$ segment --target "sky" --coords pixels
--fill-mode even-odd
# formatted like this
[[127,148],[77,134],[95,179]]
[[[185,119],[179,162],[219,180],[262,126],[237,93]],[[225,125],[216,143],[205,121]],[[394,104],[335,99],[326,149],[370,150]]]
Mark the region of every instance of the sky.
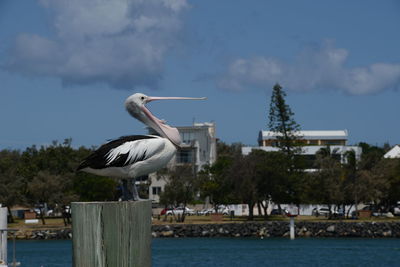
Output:
[[147,104],[154,114],[175,126],[188,126],[195,122],[216,122],[217,138],[226,143],[240,142],[246,145],[256,145],[259,130],[267,130],[271,88],[278,82],[287,94],[286,101],[295,114],[294,118],[303,130],[349,130],[349,144],[365,142],[375,145],[400,144],[400,30],[400,2],[395,0],[376,1],[372,0],[335,1],[291,0],[274,1],[260,0],[115,0],[111,1],[101,0],[27,0],[23,1],[0,0],[0,149],[24,149],[32,145],[45,146],[56,140],[61,141],[71,137],[73,146],[98,146],[108,140],[126,135],[147,133],[145,127],[126,112],[123,103],[133,93],[140,92],[153,96],[177,96],[208,97],[205,101],[160,101]]

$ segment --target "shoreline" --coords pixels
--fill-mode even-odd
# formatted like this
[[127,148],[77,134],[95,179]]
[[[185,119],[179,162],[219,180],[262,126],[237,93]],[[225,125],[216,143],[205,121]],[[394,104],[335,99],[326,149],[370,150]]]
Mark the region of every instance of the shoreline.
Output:
[[[152,225],[152,234],[153,238],[180,238],[203,237],[207,238],[218,237],[227,237],[244,238],[248,237],[261,238],[289,237],[289,221],[268,221],[266,222],[246,222],[194,224],[174,224]],[[309,222],[299,221],[295,223],[295,229],[296,237],[322,237],[347,238],[351,237],[358,238],[400,238],[400,222],[339,222],[335,221],[329,222]],[[52,228],[28,229],[21,229],[15,233],[16,240],[43,240],[72,239],[72,231],[70,227]],[[13,235],[9,234],[9,240]]]

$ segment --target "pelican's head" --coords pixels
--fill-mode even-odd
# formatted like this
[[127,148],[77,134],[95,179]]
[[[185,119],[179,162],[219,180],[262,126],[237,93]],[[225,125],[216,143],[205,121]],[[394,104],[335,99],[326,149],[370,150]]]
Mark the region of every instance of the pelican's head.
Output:
[[127,98],[125,102],[125,106],[128,112],[134,117],[155,130],[162,136],[169,139],[173,143],[177,146],[180,146],[181,142],[179,131],[175,128],[168,125],[163,121],[154,116],[146,107],[145,105],[150,102],[156,100],[202,100],[207,98],[175,97],[153,97],[140,93],[135,93]]

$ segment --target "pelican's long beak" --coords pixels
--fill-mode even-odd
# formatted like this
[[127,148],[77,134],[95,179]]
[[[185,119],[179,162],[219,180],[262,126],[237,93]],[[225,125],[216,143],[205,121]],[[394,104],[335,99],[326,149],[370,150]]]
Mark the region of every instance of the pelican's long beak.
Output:
[[156,100],[204,100],[207,98],[205,97],[197,97],[199,98],[191,97],[148,97],[147,100],[147,102],[150,102]]
[[[168,138],[172,143],[179,147],[181,143],[181,138],[179,132],[176,128],[170,126],[156,117],[143,105],[142,110],[150,120],[152,125],[151,125],[153,129],[154,129],[160,134],[164,137]],[[155,100],[204,100],[207,98],[203,97],[198,98],[188,97],[147,97],[147,101],[146,102],[148,103]]]

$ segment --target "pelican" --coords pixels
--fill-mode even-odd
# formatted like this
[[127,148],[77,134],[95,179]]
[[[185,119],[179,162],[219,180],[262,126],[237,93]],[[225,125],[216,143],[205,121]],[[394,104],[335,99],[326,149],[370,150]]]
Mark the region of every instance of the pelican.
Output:
[[102,145],[82,162],[79,166],[77,170],[86,172],[102,176],[107,176],[122,179],[123,185],[123,200],[130,200],[127,184],[130,179],[133,200],[140,200],[138,192],[135,183],[135,178],[154,172],[166,166],[181,145],[181,138],[178,129],[170,126],[163,121],[154,116],[146,106],[147,103],[157,100],[202,100],[206,98],[202,97],[200,98],[186,97],[153,97],[140,93],[135,93],[127,98],[125,102],[125,107],[129,114],[135,118],[156,131],[161,136],[151,135],[139,135],[123,136],[117,139]]

